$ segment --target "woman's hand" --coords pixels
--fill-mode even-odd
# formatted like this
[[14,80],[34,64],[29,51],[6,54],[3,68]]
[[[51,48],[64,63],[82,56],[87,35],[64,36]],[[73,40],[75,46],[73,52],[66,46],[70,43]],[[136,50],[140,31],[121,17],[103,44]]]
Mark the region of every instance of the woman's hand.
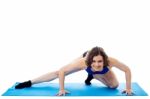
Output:
[[66,90],[61,90],[55,95],[58,96],[66,96],[64,95],[71,93]]
[[125,93],[128,97],[129,96],[135,95],[134,94],[131,89],[126,89],[122,91],[122,95],[123,94]]

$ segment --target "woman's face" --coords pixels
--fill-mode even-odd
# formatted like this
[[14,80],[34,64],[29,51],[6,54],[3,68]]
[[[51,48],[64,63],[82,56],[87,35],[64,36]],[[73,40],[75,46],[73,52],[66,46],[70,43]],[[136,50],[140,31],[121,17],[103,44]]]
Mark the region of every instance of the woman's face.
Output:
[[101,55],[98,55],[93,57],[93,61],[91,65],[92,69],[95,71],[101,71],[103,68],[103,63],[104,65],[103,58]]

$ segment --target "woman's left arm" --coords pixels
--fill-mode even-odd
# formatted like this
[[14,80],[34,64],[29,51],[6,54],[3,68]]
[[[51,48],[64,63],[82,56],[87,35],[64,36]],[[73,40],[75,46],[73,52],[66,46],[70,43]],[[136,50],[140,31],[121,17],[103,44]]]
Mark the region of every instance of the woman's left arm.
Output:
[[132,95],[131,81],[131,71],[129,67],[123,63],[116,59],[111,57],[111,59],[109,56],[109,63],[110,65],[119,69],[120,69],[120,70],[125,72],[126,84],[126,89],[122,92],[125,93],[128,95]]

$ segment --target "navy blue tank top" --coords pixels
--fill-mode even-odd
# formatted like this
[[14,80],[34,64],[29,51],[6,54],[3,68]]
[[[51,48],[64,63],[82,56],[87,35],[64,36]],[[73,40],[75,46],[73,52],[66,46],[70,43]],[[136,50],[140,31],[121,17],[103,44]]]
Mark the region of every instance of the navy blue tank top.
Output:
[[106,66],[104,66],[102,71],[97,71],[93,72],[91,69],[91,66],[88,66],[86,70],[88,74],[93,74],[91,75],[96,74],[104,74],[108,72],[109,70],[110,69]]

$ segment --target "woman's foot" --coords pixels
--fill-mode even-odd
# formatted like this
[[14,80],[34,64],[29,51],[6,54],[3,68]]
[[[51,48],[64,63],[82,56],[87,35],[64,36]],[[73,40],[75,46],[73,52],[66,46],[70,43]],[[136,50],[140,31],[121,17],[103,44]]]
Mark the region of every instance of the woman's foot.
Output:
[[86,80],[85,81],[86,86],[87,85],[91,85],[91,80],[93,79],[93,75],[88,74],[88,76]]
[[31,87],[32,84],[30,79],[29,81],[27,81],[20,83],[14,87],[16,88],[14,89],[20,89],[28,87]]

